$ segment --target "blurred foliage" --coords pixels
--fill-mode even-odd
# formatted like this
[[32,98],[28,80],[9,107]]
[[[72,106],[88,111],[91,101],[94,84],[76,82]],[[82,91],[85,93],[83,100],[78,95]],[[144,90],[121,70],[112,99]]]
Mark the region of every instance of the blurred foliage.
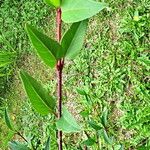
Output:
[[[1,66],[0,71],[1,76],[0,77],[0,105],[6,102],[7,94],[9,90],[10,92],[10,84],[11,86],[13,79],[14,81],[13,76],[15,73],[17,68],[22,65],[22,60],[24,60],[24,57],[25,53],[31,53],[31,46],[27,39],[28,39],[24,30],[24,26],[26,22],[35,24],[42,27],[43,29],[46,24],[47,24],[46,18],[49,14],[48,15],[49,8],[40,0],[37,1],[33,0],[29,1],[23,0],[22,1],[16,0],[3,0],[1,1],[0,2],[0,25],[1,23],[0,30],[0,53],[3,54],[13,53],[15,56],[12,62]],[[1,106],[0,115],[0,148],[4,149],[8,146],[8,142],[11,138],[15,134],[10,131],[6,129],[2,120],[3,114],[3,110],[4,112],[3,106]],[[4,57],[0,57],[0,59],[4,59]],[[18,64],[20,65],[16,65],[16,63]]]
[[[37,24],[40,26],[44,27],[46,19],[45,18],[48,14],[48,7],[46,7],[41,0],[39,0],[35,2],[35,0],[28,1],[24,0],[21,1],[17,0],[4,0],[0,2],[0,25],[1,23],[0,30],[0,49],[2,52],[9,51],[15,51],[18,57],[22,57],[21,56],[25,51],[27,52],[31,52],[31,47],[27,39],[28,39],[25,32],[24,31],[24,26],[26,22],[30,23]],[[4,96],[7,91],[9,87],[8,87],[10,80],[9,74],[12,70],[12,67],[9,65],[2,71],[5,76],[0,76],[0,97],[4,97]]]
[[[149,109],[150,105],[149,80],[150,82],[149,74],[150,64],[149,57],[150,39],[149,34],[150,30],[149,9],[150,1],[107,1],[111,5],[107,10],[91,20],[84,49],[79,57],[67,67],[66,72],[67,76],[65,82],[67,92],[70,87],[78,86],[80,89],[84,89],[89,96],[90,101],[87,103],[86,99],[80,98],[75,98],[77,102],[81,104],[82,109],[89,115],[91,120],[98,121],[102,111],[106,105],[109,109],[109,124],[107,128],[108,134],[109,135],[114,137],[116,142],[124,145],[125,149],[141,149],[139,148],[149,149],[150,134],[149,130],[150,118],[150,111]],[[139,20],[134,20],[135,12],[138,10]],[[70,92],[75,92],[72,88]],[[102,148],[104,149],[108,146]],[[90,103],[90,106],[87,104]]]

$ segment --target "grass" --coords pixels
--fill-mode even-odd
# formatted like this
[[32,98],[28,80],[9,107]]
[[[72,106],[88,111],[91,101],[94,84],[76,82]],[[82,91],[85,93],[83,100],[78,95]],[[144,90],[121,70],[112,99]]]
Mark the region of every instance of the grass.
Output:
[[[64,103],[79,121],[88,129],[88,133],[93,137],[93,131],[85,121],[83,117],[78,114],[82,111],[88,111],[90,120],[100,123],[99,117],[102,113],[104,107],[107,107],[109,111],[108,118],[108,128],[107,126],[108,135],[114,137],[116,145],[123,144],[125,149],[142,150],[148,150],[150,147],[150,129],[149,125],[150,121],[149,84],[149,58],[148,54],[149,50],[149,33],[150,29],[149,10],[150,3],[148,0],[142,1],[118,1],[106,0],[110,4],[109,8],[90,20],[89,26],[84,46],[79,56],[73,61],[67,61],[65,65],[64,74]],[[23,133],[31,137],[38,136],[33,139],[34,143],[39,137],[42,143],[46,140],[47,135],[52,134],[55,141],[54,133],[52,132],[53,124],[50,120],[51,116],[47,119],[40,116],[31,109],[23,90],[17,73],[18,69],[15,70],[16,74],[11,85],[10,91],[7,95],[7,99],[11,112],[12,116],[15,116],[15,122]],[[54,81],[55,74],[40,62],[33,53],[24,54],[23,62],[19,67],[27,70],[36,78],[43,81],[43,83],[54,95],[55,91],[55,79]],[[83,140],[85,140],[87,136],[83,133],[69,136],[65,134],[65,143],[70,146],[66,150],[78,149],[76,147],[82,143],[79,137]],[[54,29],[54,23],[53,12],[51,12],[50,17],[48,17],[41,23],[39,17],[36,21],[41,25],[49,26],[50,31],[45,31],[48,35],[53,36],[51,29]],[[81,89],[86,91],[90,97],[91,105],[87,105],[87,102],[85,98],[77,92],[77,88]],[[2,126],[0,140],[5,136],[7,140],[11,134],[3,124]],[[102,149],[112,149],[102,138]],[[25,38],[25,46],[19,50],[21,51],[26,51],[26,45],[29,51],[32,50],[27,43]],[[134,20],[134,15],[137,10],[139,13],[139,21]],[[56,142],[52,143],[52,149],[56,149]],[[6,146],[5,141],[0,148],[5,149]],[[25,20],[31,20],[35,17],[31,16]],[[31,13],[33,9],[32,5],[34,2],[30,5]],[[29,8],[27,1],[25,6],[25,8]],[[42,124],[43,120],[46,121],[46,125]],[[48,11],[46,11],[44,15],[48,16]],[[42,145],[41,143],[38,149],[42,149]],[[35,18],[41,13],[37,12]],[[26,34],[21,30],[22,35]],[[95,147],[91,147],[92,150],[96,149]],[[36,69],[36,73],[32,71]],[[7,136],[6,132],[10,134]],[[12,45],[11,39],[9,40]]]
[[[48,14],[48,7],[47,7],[40,1],[34,2],[36,1],[32,0],[29,2],[25,0],[21,1],[22,2],[6,0],[0,3],[0,25],[1,23],[0,30],[0,51],[4,51],[3,52],[7,51],[11,52],[15,51],[17,55],[18,59],[26,52],[30,53],[31,51],[31,46],[28,41],[24,29],[25,23],[30,23],[44,27],[47,23],[45,18]],[[9,88],[9,84],[11,84],[10,77],[13,70],[13,66],[12,65],[8,65],[7,67],[2,70],[0,70],[0,74],[5,74],[5,76],[0,77],[0,97],[4,98],[5,92],[6,94]]]

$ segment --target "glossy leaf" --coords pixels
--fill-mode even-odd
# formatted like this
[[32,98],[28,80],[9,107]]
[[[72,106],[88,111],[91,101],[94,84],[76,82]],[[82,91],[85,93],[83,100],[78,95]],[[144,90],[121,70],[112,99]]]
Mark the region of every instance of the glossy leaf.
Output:
[[51,6],[57,7],[56,8],[60,6],[61,2],[61,0],[44,0],[45,3]]
[[46,144],[46,146],[44,150],[50,150],[50,137],[48,137]]
[[5,109],[5,120],[6,124],[10,130],[14,130],[12,123],[8,114],[7,109]]
[[12,142],[10,142],[9,145],[10,149],[13,150],[30,150],[27,145],[27,144],[14,141]]
[[30,39],[31,42],[40,57],[45,63],[46,64],[52,68],[53,67],[56,65],[57,61],[60,57],[61,50],[61,46],[55,41],[51,39],[47,36],[40,32],[36,29],[33,27],[29,25],[26,25],[26,30]]
[[47,115],[50,112],[54,112],[55,106],[55,101],[53,97],[49,95],[48,91],[43,88],[40,83],[35,80],[35,79],[25,72],[23,71],[21,71],[20,74],[25,90],[30,100],[30,101],[33,106],[37,111],[38,112],[43,115]]
[[106,7],[107,7],[107,4],[106,3],[96,2],[92,0],[63,0],[61,7],[62,9],[62,20],[67,23],[69,23],[78,22],[86,19],[91,17],[95,15],[99,12]]
[[73,58],[78,54],[82,47],[84,40],[84,38],[85,36],[88,23],[88,21],[86,20],[81,22],[80,22],[72,24],[72,25],[68,31],[67,31],[63,37],[62,41],[61,42],[62,47],[64,52],[63,51],[64,55],[65,56],[69,58]]
[[81,129],[81,127],[79,126],[74,118],[69,112],[66,108],[63,108],[63,113],[61,119],[57,121],[56,125],[58,130],[60,130],[67,133],[75,132],[79,132]]

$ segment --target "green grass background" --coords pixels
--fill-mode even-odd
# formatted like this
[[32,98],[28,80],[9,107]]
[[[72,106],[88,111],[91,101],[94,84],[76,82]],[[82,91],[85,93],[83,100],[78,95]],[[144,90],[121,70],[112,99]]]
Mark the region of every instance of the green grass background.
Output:
[[[99,124],[99,118],[104,107],[107,107],[109,111],[108,120],[108,131],[109,135],[114,137],[116,144],[122,143],[125,149],[142,150],[150,150],[150,115],[149,76],[150,63],[149,59],[150,41],[149,37],[150,31],[150,4],[149,0],[117,0],[115,1],[109,0],[104,1],[109,3],[109,7],[94,17],[90,20],[85,42],[79,56],[73,61],[66,61],[64,72],[64,103],[69,109],[78,121],[82,122],[87,129],[88,125],[83,120],[79,113],[84,110],[89,111],[91,118]],[[24,29],[24,24],[28,22],[41,28],[48,35],[54,38],[55,26],[55,12],[51,10],[41,1],[37,1],[33,0],[29,1],[25,0],[21,1],[14,0],[10,2],[10,0],[6,0],[0,3],[0,34],[1,32],[0,45],[1,49],[9,51],[15,50],[17,53],[17,59],[12,67],[8,66],[5,71],[11,68],[13,76],[0,77],[0,93],[3,100],[0,113],[0,147],[2,150],[7,149],[7,144],[10,139],[19,139],[12,132],[7,129],[3,119],[3,109],[7,102],[12,119],[21,132],[27,136],[31,137],[35,136],[34,143],[39,139],[41,142],[45,142],[47,135],[52,134],[52,141],[56,140],[52,128],[53,123],[50,116],[46,117],[42,117],[32,110],[21,84],[18,75],[19,68],[25,69],[36,78],[42,81],[44,86],[48,89],[55,95],[56,86],[55,75],[54,71],[46,67],[36,56],[29,42]],[[84,134],[65,135],[64,141],[68,146],[67,150],[77,149],[80,142],[85,139]],[[88,106],[83,96],[77,94],[76,87],[84,90],[89,94],[92,104]],[[134,15],[135,11],[139,11],[139,21],[134,21]],[[112,149],[103,140],[102,142],[103,149]],[[56,149],[56,143],[52,142],[52,149]],[[69,26],[63,25],[63,32]],[[43,148],[40,144],[39,149]],[[92,134],[92,130],[88,132]],[[95,150],[92,146],[91,149]]]

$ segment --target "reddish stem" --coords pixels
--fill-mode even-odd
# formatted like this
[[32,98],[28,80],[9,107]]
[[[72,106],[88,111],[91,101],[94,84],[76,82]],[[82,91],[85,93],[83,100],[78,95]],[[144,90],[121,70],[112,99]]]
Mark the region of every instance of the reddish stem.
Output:
[[60,42],[61,38],[61,22],[62,24],[61,17],[61,9],[59,7],[57,10],[56,23],[57,21],[57,30],[56,34],[58,42]]
[[[57,107],[58,115],[57,114],[58,118],[59,119],[60,119],[62,115],[62,77],[63,63],[61,62],[64,62],[60,59],[61,60],[58,60],[56,68],[57,72],[57,92],[58,100],[57,104],[58,103]],[[57,18],[56,16],[57,27],[56,31],[57,41],[60,42],[61,38],[61,23],[62,25],[61,16],[61,10],[59,7],[57,10]],[[58,131],[57,134],[58,146],[58,150],[62,150],[62,131]]]
[[84,146],[84,150],[88,150],[87,146]]

